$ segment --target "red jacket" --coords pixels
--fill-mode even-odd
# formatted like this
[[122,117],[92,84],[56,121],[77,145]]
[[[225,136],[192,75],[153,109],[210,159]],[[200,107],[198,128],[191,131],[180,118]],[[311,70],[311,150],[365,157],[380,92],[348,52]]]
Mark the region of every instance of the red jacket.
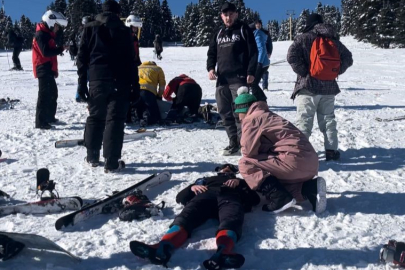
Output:
[[58,77],[58,70],[57,55],[63,52],[63,47],[57,48],[54,38],[55,38],[55,33],[49,30],[43,23],[39,23],[36,28],[36,32],[35,36],[33,40],[32,50],[32,54],[33,70],[35,78],[52,75],[56,78]]
[[193,79],[184,74],[181,75],[172,79],[166,87],[164,91],[163,96],[167,101],[172,101],[172,97],[171,96],[174,92],[176,95],[179,87],[180,86],[186,84],[197,84]]

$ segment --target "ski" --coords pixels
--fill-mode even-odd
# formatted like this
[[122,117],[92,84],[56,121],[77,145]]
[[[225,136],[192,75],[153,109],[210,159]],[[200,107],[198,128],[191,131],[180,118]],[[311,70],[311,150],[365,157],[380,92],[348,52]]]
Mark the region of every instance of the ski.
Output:
[[394,121],[405,120],[405,115],[403,116],[402,116],[391,118],[384,118],[386,119],[380,118],[375,118],[376,121],[381,122],[389,122]]
[[[137,132],[132,134],[125,134],[124,137],[124,142],[128,142],[137,140],[141,139],[145,137],[155,137],[157,136],[156,132],[152,131],[145,131],[141,132]],[[84,139],[72,139],[70,140],[64,140],[56,141],[55,144],[55,148],[65,148],[79,146],[84,146]]]
[[95,203],[84,207],[81,209],[58,219],[55,224],[56,230],[60,230],[71,225],[72,226],[89,219],[99,214],[103,213],[105,214],[117,212],[122,206],[122,200],[136,190],[139,190],[143,192],[153,187],[158,185],[171,179],[171,172],[165,171],[157,175],[153,174],[140,182],[126,189],[114,194],[113,195],[95,202]]
[[82,199],[79,197],[67,197],[65,198],[58,198],[38,201],[36,202],[32,202],[13,205],[4,205],[0,206],[0,216],[3,216],[7,215],[20,213],[25,214],[45,214],[58,213],[67,210],[78,210],[82,207],[83,203]]
[[16,255],[24,248],[31,249],[44,250],[56,252],[63,253],[67,255],[73,259],[77,261],[81,261],[81,259],[68,251],[64,249],[52,241],[42,236],[34,234],[13,233],[5,232],[0,232],[0,250],[2,249],[7,251],[7,246],[16,246],[19,248],[17,249],[14,248],[10,254],[4,254],[6,257],[6,259],[9,259]]
[[277,65],[278,64],[287,62],[287,61],[285,58],[284,60],[274,61],[276,62],[271,62],[270,66],[271,65]]

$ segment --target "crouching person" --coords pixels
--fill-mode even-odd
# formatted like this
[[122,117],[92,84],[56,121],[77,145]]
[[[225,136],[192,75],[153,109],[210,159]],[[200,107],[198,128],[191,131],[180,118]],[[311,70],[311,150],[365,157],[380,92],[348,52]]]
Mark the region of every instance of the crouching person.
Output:
[[245,211],[251,211],[252,207],[256,205],[260,202],[259,196],[246,185],[245,181],[236,178],[238,167],[228,164],[215,168],[218,173],[216,176],[200,178],[193,184],[181,191],[176,198],[177,202],[186,206],[182,211],[175,219],[167,232],[162,238],[160,242],[154,245],[149,245],[136,241],[131,241],[130,246],[132,251],[136,256],[149,259],[154,264],[166,265],[175,249],[178,248],[186,242],[187,238],[191,236],[193,230],[200,226],[209,219],[219,219],[219,226],[216,235],[217,251],[212,257],[204,262],[205,269],[238,268],[244,264],[244,256],[232,252],[234,246],[241,236]]
[[238,96],[235,100],[235,107],[242,125],[241,147],[243,155],[239,162],[240,173],[251,189],[256,190],[266,198],[268,204],[263,205],[262,210],[275,213],[281,212],[299,202],[308,199],[312,205],[315,212],[320,213],[326,209],[326,187],[325,180],[320,177],[313,179],[317,175],[319,163],[317,154],[306,136],[289,121],[270,111],[266,103],[261,101],[257,101],[253,95],[249,94],[246,87],[241,87],[238,91]]

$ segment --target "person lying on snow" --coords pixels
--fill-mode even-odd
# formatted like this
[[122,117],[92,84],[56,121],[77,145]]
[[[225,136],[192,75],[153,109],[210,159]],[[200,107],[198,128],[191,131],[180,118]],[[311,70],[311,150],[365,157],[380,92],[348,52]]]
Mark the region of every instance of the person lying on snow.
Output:
[[209,259],[204,262],[205,269],[237,268],[243,265],[244,261],[243,255],[232,253],[232,250],[235,244],[241,237],[244,218],[244,213],[252,210],[252,207],[259,204],[260,198],[256,192],[251,190],[243,180],[235,177],[238,172],[238,167],[230,164],[225,164],[216,168],[217,175],[209,177],[199,178],[191,185],[179,192],[176,198],[177,202],[186,206],[182,211],[174,220],[166,234],[164,235],[159,243],[153,245],[149,245],[136,241],[132,241],[130,245],[132,252],[139,257],[149,259],[152,263],[166,266],[174,250],[182,246],[191,235],[193,230],[205,223],[209,219],[219,219],[219,226],[216,235],[217,252]]

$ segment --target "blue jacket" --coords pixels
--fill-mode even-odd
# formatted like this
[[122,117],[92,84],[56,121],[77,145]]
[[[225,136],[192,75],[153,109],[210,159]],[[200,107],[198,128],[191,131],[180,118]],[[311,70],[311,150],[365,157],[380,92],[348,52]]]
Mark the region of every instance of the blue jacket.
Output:
[[254,31],[254,35],[258,50],[258,63],[260,63],[265,67],[270,65],[270,61],[267,56],[267,53],[266,44],[268,36],[260,29]]

